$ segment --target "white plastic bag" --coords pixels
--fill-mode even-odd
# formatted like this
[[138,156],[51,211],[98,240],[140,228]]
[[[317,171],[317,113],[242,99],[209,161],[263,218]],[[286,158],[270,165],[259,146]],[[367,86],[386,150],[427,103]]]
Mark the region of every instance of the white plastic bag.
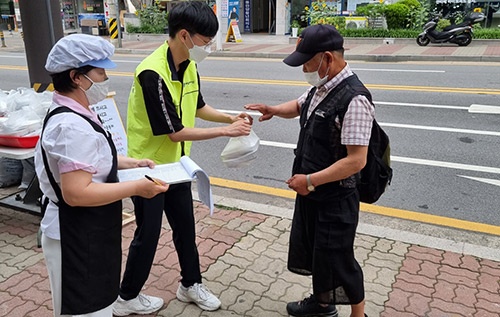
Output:
[[221,154],[221,158],[224,164],[228,167],[239,167],[248,165],[250,161],[257,157],[256,153],[260,144],[260,140],[253,130],[251,130],[250,134],[247,136],[234,137],[230,138],[227,144],[223,150]]
[[19,88],[8,92],[0,91],[0,135],[17,136],[32,136],[39,135],[40,133],[44,118],[49,107],[50,107],[53,93],[46,91],[42,93],[38,93],[31,88]]

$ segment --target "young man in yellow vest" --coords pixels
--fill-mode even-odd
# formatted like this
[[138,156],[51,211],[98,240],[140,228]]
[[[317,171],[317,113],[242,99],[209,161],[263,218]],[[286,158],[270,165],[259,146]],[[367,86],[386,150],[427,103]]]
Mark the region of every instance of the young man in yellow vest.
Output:
[[[169,39],[160,47],[140,63],[135,72],[135,76],[129,99],[127,119],[128,155],[136,158],[149,157],[159,164],[178,162],[181,156],[190,154],[191,141],[209,139],[222,136],[234,137],[248,135],[251,129],[252,118],[244,113],[237,116],[231,116],[218,111],[205,103],[200,91],[200,80],[196,64],[208,55],[213,39],[218,29],[218,21],[212,9],[204,2],[195,1],[178,3],[169,13],[168,21],[169,29]],[[137,227],[130,249],[120,291],[120,295],[114,305],[114,315],[121,316],[132,314],[149,314],[160,309],[164,303],[162,299],[140,293],[149,275],[160,235],[163,211],[165,213],[173,232],[173,240],[178,255],[182,278],[176,294],[178,299],[184,302],[193,302],[204,310],[212,311],[218,309],[222,303],[203,285],[200,270],[199,257],[195,240],[195,223],[190,182],[171,185],[169,191],[152,199],[133,197]],[[195,128],[195,117],[214,122],[227,123],[227,126],[208,128]]]

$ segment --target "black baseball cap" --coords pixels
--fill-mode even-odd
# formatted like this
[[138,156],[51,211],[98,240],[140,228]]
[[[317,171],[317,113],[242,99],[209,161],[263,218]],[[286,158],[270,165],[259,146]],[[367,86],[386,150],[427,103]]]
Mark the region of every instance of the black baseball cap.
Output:
[[304,29],[298,39],[295,51],[283,60],[284,63],[292,67],[300,66],[307,62],[319,52],[333,51],[342,49],[344,40],[335,27],[331,25],[317,24],[308,27]]

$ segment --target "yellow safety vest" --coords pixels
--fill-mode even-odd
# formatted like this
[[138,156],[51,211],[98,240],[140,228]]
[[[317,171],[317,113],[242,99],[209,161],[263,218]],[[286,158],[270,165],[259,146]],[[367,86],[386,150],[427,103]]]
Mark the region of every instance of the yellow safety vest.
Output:
[[143,60],[135,70],[133,85],[129,97],[127,115],[127,124],[128,156],[139,159],[144,158],[152,159],[155,163],[160,164],[178,162],[182,154],[182,143],[184,143],[184,154],[189,155],[192,141],[178,142],[172,142],[167,135],[153,135],[146,109],[142,88],[138,79],[138,75],[145,70],[152,70],[159,74],[166,84],[176,108],[176,111],[185,127],[194,127],[199,91],[197,72],[195,62],[191,61],[184,73],[183,82],[176,80],[172,80],[172,74],[167,59],[168,45],[166,41],[164,44]]

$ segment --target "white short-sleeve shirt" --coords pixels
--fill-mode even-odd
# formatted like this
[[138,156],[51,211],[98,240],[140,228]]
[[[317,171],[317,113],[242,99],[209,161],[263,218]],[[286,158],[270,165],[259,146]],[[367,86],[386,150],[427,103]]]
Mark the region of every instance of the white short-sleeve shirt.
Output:
[[[35,167],[41,190],[50,200],[44,216],[41,222],[41,229],[47,237],[58,240],[60,239],[58,208],[53,202],[57,203],[58,199],[50,183],[46,172],[40,147],[42,144],[47,156],[48,164],[56,182],[60,187],[60,174],[81,170],[92,174],[92,181],[98,183],[104,183],[111,170],[113,159],[111,149],[105,136],[101,133],[96,132],[90,123],[76,114],[64,112],[53,116],[47,123],[42,136],[35,149]],[[66,107],[91,119],[102,127],[96,113],[85,108],[73,99],[54,93],[53,101],[50,111],[62,106]]]

